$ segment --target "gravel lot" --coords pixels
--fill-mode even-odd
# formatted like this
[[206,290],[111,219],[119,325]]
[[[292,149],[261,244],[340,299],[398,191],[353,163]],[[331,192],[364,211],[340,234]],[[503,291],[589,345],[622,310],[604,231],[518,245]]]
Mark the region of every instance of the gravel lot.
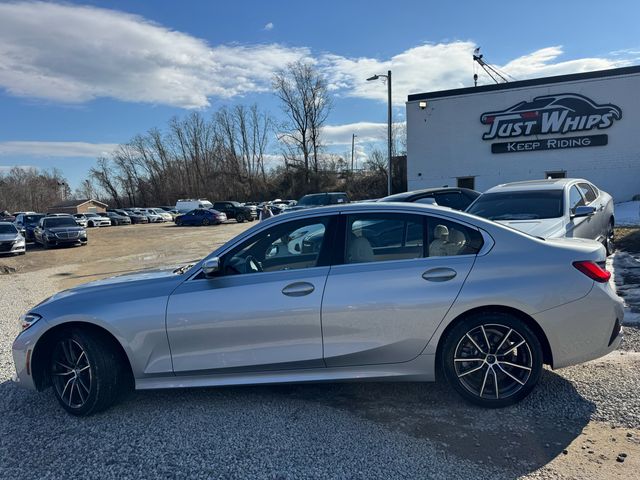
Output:
[[[496,411],[482,410],[462,403],[447,387],[433,384],[397,383],[356,383],[247,387],[139,392],[109,411],[81,420],[63,413],[50,392],[36,393],[16,388],[10,380],[14,370],[9,347],[17,331],[17,317],[39,301],[63,287],[115,272],[131,270],[138,264],[146,266],[196,258],[247,226],[231,224],[205,229],[178,229],[167,226],[148,226],[91,231],[90,247],[49,252],[67,261],[52,268],[47,252],[32,251],[25,257],[31,262],[18,273],[0,277],[0,478],[238,478],[555,478],[634,478],[640,468],[640,330],[628,326],[623,349],[594,362],[553,372],[545,370],[540,386],[520,405]],[[126,257],[107,256],[112,249],[123,249],[126,244]],[[189,247],[184,254],[180,248],[187,236]],[[152,232],[154,240],[144,240]]]

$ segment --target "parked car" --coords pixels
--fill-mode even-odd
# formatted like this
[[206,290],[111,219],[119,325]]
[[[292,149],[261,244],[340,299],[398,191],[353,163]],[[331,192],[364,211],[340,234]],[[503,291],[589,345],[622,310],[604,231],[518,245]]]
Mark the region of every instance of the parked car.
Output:
[[464,211],[481,193],[470,189],[455,187],[443,187],[441,188],[431,188],[395,194],[376,200],[380,202],[410,202],[432,204],[452,208],[456,210]]
[[[342,380],[434,381],[437,369],[465,400],[490,408],[512,405],[527,396],[539,381],[544,363],[556,369],[598,358],[616,349],[622,340],[623,303],[609,282],[610,275],[603,267],[606,249],[596,241],[559,238],[545,241],[488,220],[446,208],[415,204],[367,203],[306,210],[275,217],[244,232],[191,266],[104,279],[74,288],[40,303],[21,318],[21,330],[12,347],[18,384],[39,391],[51,386],[61,406],[72,415],[88,415],[114,404],[130,386],[140,389]],[[287,245],[302,229],[318,241],[290,252]],[[374,246],[367,236],[388,239]],[[400,235],[381,234],[375,224]]]
[[14,224],[10,222],[0,222],[0,255],[10,254],[15,255],[13,254],[24,255],[26,252],[26,240],[20,233]]
[[181,199],[176,202],[175,209],[182,213],[186,213],[195,209],[205,209],[214,208],[212,203],[205,199]]
[[158,208],[154,208],[146,209],[152,211],[158,215],[161,216],[164,222],[169,222],[173,221],[173,216],[170,212],[165,210],[160,207],[156,207]]
[[156,209],[150,208],[143,208],[136,211],[146,216],[149,220],[150,223],[163,223],[166,219],[161,215],[154,210]]
[[347,194],[343,192],[328,192],[326,193],[318,193],[305,195],[298,201],[295,206],[288,207],[285,211],[295,211],[310,208],[315,208],[315,207],[349,203],[349,198]]
[[484,193],[466,210],[470,213],[496,221],[535,236],[546,238],[570,237],[592,239],[601,242],[609,255],[613,250],[614,216],[613,200],[610,195],[584,179],[562,178],[507,183],[491,188]]
[[99,213],[99,215],[110,219],[111,225],[115,226],[122,225],[129,225],[132,223],[131,218],[127,215],[122,215],[117,213],[113,211],[103,212]]
[[87,245],[87,233],[85,229],[77,224],[71,215],[53,215],[43,217],[34,230],[34,238],[36,243],[40,243],[45,249],[56,246],[75,245]]
[[4,211],[0,210],[0,221],[5,222],[14,222],[16,217],[9,212],[5,210]]
[[187,213],[176,217],[175,222],[176,226],[199,225],[197,226],[217,225],[227,220],[227,218],[225,214],[214,209],[195,209]]
[[121,209],[113,209],[111,210],[107,210],[107,212],[114,212],[120,215],[126,216],[130,218],[132,224],[140,224],[149,223],[149,219],[144,215],[136,213],[132,211]]
[[235,219],[239,224],[246,220],[251,221],[255,220],[257,216],[257,212],[249,207],[244,206],[235,201],[218,201],[214,203],[212,208],[225,214],[228,219]]
[[86,216],[82,215],[73,215],[73,216],[75,220],[78,225],[84,228],[87,228],[88,226],[88,220]]
[[39,220],[45,216],[44,214],[39,214],[21,213],[16,216],[15,225],[27,242],[34,242],[34,237],[33,232],[39,221]]
[[87,222],[86,227],[96,227],[111,226],[111,221],[109,218],[101,216],[96,213],[88,212],[90,213],[78,214],[74,214],[73,216],[76,220],[76,221],[84,219]]

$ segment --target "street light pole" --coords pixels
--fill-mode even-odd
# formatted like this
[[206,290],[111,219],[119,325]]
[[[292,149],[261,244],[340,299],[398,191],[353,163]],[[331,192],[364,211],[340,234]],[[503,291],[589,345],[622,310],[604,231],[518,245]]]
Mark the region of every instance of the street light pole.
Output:
[[351,159],[351,170],[353,173],[354,169],[354,155],[355,137],[358,135],[352,134],[352,140]]
[[392,73],[389,69],[386,75],[378,75],[378,74],[366,79],[369,81],[377,80],[380,78],[386,78],[387,82],[388,96],[388,181],[387,183],[388,195],[391,195],[392,189],[392,115]]

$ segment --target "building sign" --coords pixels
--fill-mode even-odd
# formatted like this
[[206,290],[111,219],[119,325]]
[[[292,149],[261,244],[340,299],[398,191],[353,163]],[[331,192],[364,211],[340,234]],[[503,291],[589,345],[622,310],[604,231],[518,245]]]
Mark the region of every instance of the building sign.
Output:
[[551,150],[555,150],[571,148],[576,148],[607,145],[609,137],[605,134],[598,135],[565,137],[541,139],[525,141],[501,142],[492,144],[491,149],[492,153],[513,153],[529,151]]
[[587,147],[607,145],[608,139],[606,134],[576,137],[562,137],[539,139],[538,136],[551,134],[560,135],[597,130],[609,129],[615,121],[622,119],[622,112],[619,106],[611,104],[599,105],[583,95],[569,93],[565,94],[538,96],[529,102],[523,101],[505,110],[483,113],[480,122],[490,127],[483,135],[483,140],[508,139],[518,137],[536,137],[536,140],[504,142],[492,144],[492,153],[502,153]]

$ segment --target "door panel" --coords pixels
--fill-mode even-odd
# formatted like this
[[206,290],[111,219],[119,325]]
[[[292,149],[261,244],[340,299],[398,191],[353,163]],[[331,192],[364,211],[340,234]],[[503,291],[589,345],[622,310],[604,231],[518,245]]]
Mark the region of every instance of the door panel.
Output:
[[[418,259],[341,265],[332,267],[327,282],[322,308],[322,326],[324,338],[324,356],[327,367],[340,366],[406,362],[420,354],[456,298],[475,260],[475,254],[449,257],[434,257]],[[424,273],[429,278],[441,277],[434,281],[423,278]]]
[[173,361],[174,373],[181,374],[210,372],[255,371],[291,368],[323,367],[320,310],[322,295],[329,267],[311,268],[226,276],[185,282],[170,296],[167,311],[167,329]]

